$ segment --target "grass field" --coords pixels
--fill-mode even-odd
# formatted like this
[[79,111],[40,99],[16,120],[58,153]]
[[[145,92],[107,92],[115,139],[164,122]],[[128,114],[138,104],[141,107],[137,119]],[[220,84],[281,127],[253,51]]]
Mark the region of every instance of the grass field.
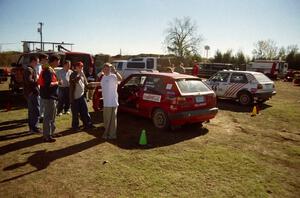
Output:
[[[25,104],[21,97],[14,97],[7,92],[7,84],[1,84],[0,141],[0,197],[176,197],[300,197],[300,87],[288,83],[276,81],[277,95],[261,107],[260,114],[254,117],[250,116],[251,108],[242,107],[231,101],[218,101],[220,110],[217,117],[200,129],[189,127],[180,128],[174,131],[160,132],[155,129],[150,120],[119,113],[118,140],[107,142],[100,138],[103,132],[101,113],[90,112],[96,127],[95,130],[74,132],[70,130],[71,122],[71,116],[65,115],[57,118],[57,132],[63,135],[54,143],[43,143],[41,136],[28,133]],[[139,136],[142,129],[147,130],[148,145],[144,147],[138,145]],[[9,112],[4,112],[8,102],[13,106]]]

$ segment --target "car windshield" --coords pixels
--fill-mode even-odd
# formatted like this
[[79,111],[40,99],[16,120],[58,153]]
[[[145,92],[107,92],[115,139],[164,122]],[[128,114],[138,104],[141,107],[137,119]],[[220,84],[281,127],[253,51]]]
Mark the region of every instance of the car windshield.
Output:
[[261,73],[257,73],[255,74],[254,75],[254,76],[257,80],[259,82],[270,82],[271,80],[265,75]]
[[205,92],[210,90],[201,80],[193,79],[180,79],[176,81],[178,86],[178,87],[182,93],[188,93],[201,92]]

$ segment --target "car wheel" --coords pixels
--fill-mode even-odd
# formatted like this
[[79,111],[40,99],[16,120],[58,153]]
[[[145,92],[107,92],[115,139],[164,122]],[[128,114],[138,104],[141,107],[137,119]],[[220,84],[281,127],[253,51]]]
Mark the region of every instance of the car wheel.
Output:
[[153,112],[152,117],[153,124],[154,124],[156,128],[162,129],[166,129],[169,128],[169,122],[167,114],[161,109],[157,109]]
[[251,94],[247,92],[240,92],[238,95],[238,99],[240,104],[246,106],[250,105],[251,103],[252,105],[253,99],[253,98]]

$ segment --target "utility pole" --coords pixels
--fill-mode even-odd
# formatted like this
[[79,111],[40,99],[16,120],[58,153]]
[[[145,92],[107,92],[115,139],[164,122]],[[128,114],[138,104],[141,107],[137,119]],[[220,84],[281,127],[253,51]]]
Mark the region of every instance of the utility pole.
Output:
[[44,51],[43,43],[42,34],[42,28],[44,24],[41,22],[37,23],[39,24],[39,26],[37,30],[40,34],[40,46],[41,44],[40,50],[43,51]]

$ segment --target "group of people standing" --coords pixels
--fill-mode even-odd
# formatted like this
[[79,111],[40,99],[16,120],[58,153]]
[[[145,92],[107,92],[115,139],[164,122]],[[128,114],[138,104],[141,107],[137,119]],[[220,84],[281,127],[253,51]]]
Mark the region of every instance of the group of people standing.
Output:
[[[89,83],[83,71],[84,66],[82,62],[75,62],[75,70],[70,70],[71,62],[67,60],[63,62],[63,69],[59,69],[56,73],[54,69],[60,65],[60,57],[57,55],[53,55],[49,56],[45,54],[41,54],[38,56],[31,56],[29,65],[25,68],[24,75],[24,94],[28,104],[28,120],[29,130],[34,133],[43,133],[44,142],[56,142],[55,138],[59,135],[54,133],[56,128],[55,121],[56,115],[60,116],[63,113],[70,114],[69,110],[71,105],[72,118],[72,122],[71,126],[74,131],[79,130],[79,116],[82,121],[85,129],[89,129],[94,128],[91,117],[88,111],[87,102],[85,96],[85,91]],[[111,64],[107,63],[104,66],[102,73],[103,73],[100,83],[103,90],[102,92],[104,105],[103,118],[105,129],[105,131],[102,137],[105,139],[115,139],[116,136],[118,97],[117,91],[118,81],[122,79],[121,75],[117,72]],[[42,117],[43,126],[42,130],[38,127],[39,119]]]

